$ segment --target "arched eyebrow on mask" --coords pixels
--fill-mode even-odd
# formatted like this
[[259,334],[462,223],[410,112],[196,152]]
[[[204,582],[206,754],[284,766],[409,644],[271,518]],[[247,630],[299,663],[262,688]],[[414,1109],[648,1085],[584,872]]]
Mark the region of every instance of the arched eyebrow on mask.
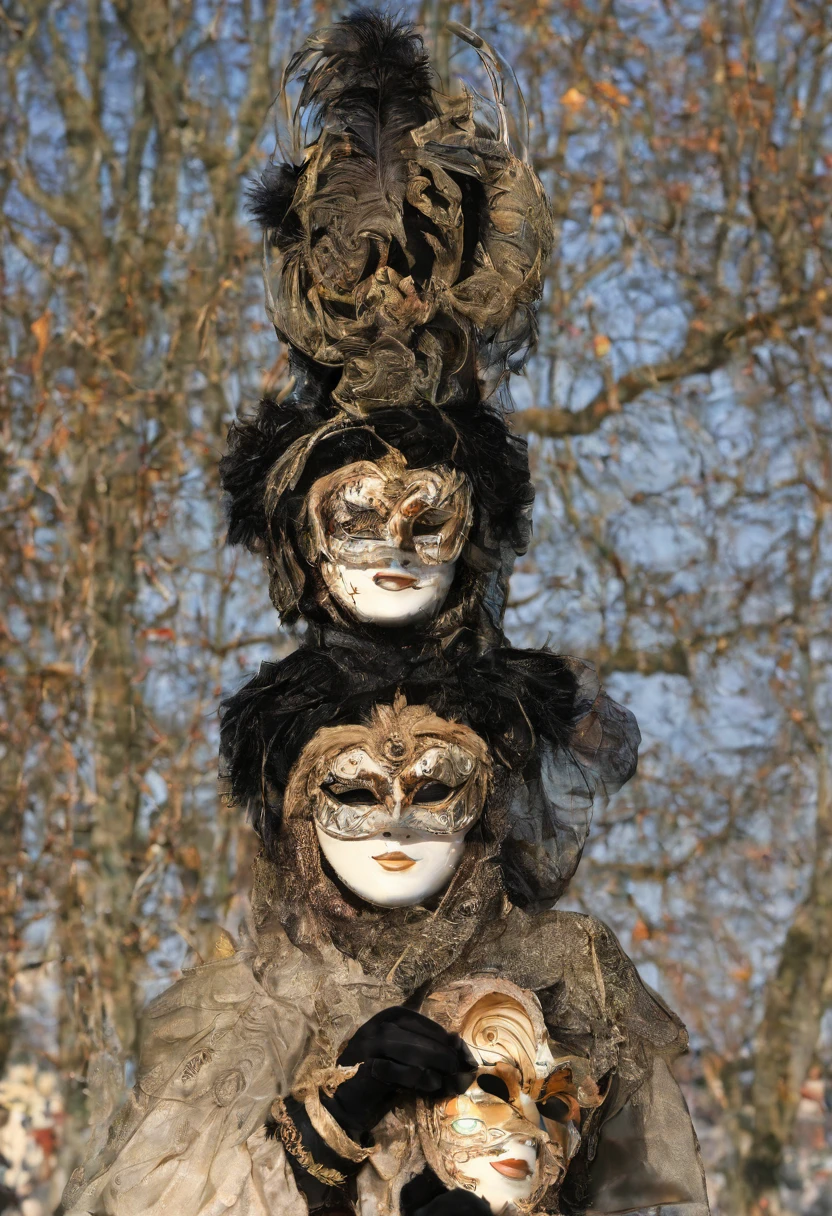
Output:
[[352,481],[346,481],[331,490],[321,500],[321,511],[336,511],[340,508],[349,511],[372,510],[389,515],[391,507],[391,497],[387,490],[387,485],[382,477],[363,474]]
[[433,740],[427,743],[408,766],[406,771],[410,780],[411,773],[415,779],[439,781],[457,787],[462,786],[473,774],[476,768],[476,759],[457,743]]
[[457,514],[464,518],[468,504],[468,481],[463,473],[450,467],[439,466],[418,470],[407,470],[386,476],[383,469],[364,462],[356,462],[355,466],[348,466],[324,477],[314,484],[309,493],[309,506],[314,511],[320,512],[337,510],[339,505],[378,509],[384,507],[388,514],[400,510],[407,499],[421,497],[423,504],[418,511],[444,507],[455,497],[459,499]]
[[370,782],[374,786],[385,784],[389,786],[390,776],[387,767],[363,748],[353,747],[331,756],[324,767],[340,784]]

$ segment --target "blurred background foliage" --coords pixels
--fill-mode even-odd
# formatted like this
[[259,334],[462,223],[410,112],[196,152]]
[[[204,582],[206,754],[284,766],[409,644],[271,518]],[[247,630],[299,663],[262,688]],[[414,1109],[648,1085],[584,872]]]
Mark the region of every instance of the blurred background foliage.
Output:
[[[832,1212],[824,1097],[832,981],[832,714],[830,568],[832,480],[832,12],[826,0],[470,0],[428,0],[403,10],[423,27],[449,89],[479,73],[444,28],[451,17],[489,35],[515,65],[529,105],[533,159],[553,198],[559,233],[541,316],[540,352],[515,390],[514,428],[529,435],[538,490],[535,546],[514,575],[510,638],[595,659],[614,693],[636,710],[646,739],[638,778],[600,815],[566,906],[593,911],[614,925],[645,976],[687,1019],[694,1048],[684,1070],[720,1213]],[[243,916],[253,834],[217,799],[216,703],[266,656],[286,653],[296,640],[279,632],[256,564],[224,548],[216,465],[230,419],[282,383],[286,363],[263,312],[257,236],[243,209],[245,187],[275,147],[270,110],[286,60],[308,31],[341,10],[301,0],[4,0],[0,23],[2,458],[1,753],[0,1153],[6,1162],[0,1207],[38,1216],[54,1211],[91,1125],[103,1126],[130,1079],[140,1007]]]

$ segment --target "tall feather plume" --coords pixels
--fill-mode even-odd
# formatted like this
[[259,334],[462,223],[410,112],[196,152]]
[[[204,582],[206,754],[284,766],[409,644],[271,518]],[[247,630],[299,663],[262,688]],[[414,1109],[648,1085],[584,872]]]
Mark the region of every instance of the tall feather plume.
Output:
[[[328,150],[328,165],[306,166],[307,176],[315,176],[305,201],[302,192],[296,203],[314,203],[316,211],[330,211],[334,220],[342,209],[349,209],[351,231],[381,229],[379,236],[405,243],[400,218],[408,170],[400,154],[400,142],[409,132],[437,115],[430,61],[421,39],[411,26],[397,22],[386,14],[361,9],[312,37],[291,60],[284,75],[283,89],[296,79],[303,82],[294,115],[296,146],[302,149],[311,126],[334,137]],[[271,232],[274,244],[284,247],[300,235],[291,208],[303,169],[292,164],[272,165],[249,193],[251,213]]]
[[296,154],[302,165],[272,165],[250,195],[252,209],[266,230],[263,267],[268,310],[279,336],[318,363],[341,371],[332,391],[333,404],[355,417],[366,417],[380,408],[493,400],[509,372],[520,370],[536,337],[535,314],[542,287],[542,269],[552,243],[552,215],[540,181],[511,148],[500,61],[491,47],[466,27],[453,27],[481,54],[493,80],[501,130],[498,138],[477,123],[472,96],[445,98],[434,92],[431,66],[421,39],[412,26],[364,9],[310,37],[288,66],[283,85],[300,84],[294,119]]
[[[394,22],[388,15],[362,9],[313,38],[290,62],[285,79],[301,78],[303,85],[296,111],[296,120],[321,126],[322,154],[315,169],[316,189],[308,204],[315,214],[315,226],[333,224],[332,250],[317,259],[319,271],[341,277],[343,287],[353,286],[353,272],[362,277],[367,258],[374,255],[368,238],[378,240],[377,256],[382,264],[388,257],[388,245],[394,240],[406,254],[408,243],[401,217],[407,182],[407,163],[401,155],[401,141],[414,128],[435,116],[430,63],[421,40],[410,26]],[[358,256],[352,261],[350,254],[354,248]],[[346,260],[346,273],[338,265]]]
[[433,93],[433,73],[422,40],[410,25],[394,21],[389,15],[362,8],[312,38],[291,60],[285,72],[284,85],[295,78],[304,80],[296,111],[296,119],[305,114],[322,127],[349,129],[361,149],[381,162],[385,148],[437,114]]

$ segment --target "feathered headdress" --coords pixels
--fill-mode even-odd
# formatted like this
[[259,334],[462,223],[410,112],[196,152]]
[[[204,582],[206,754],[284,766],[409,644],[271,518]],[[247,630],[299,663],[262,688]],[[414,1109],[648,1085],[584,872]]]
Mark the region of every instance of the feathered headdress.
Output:
[[[541,269],[551,249],[553,234],[550,208],[536,173],[512,150],[500,95],[496,95],[497,130],[488,129],[476,115],[471,93],[450,100],[434,91],[431,67],[421,39],[411,27],[374,12],[362,10],[311,37],[288,66],[283,87],[298,79],[303,83],[294,118],[298,151],[310,127],[319,131],[299,162],[272,165],[251,193],[252,210],[263,226],[267,307],[279,336],[316,361],[339,371],[333,401],[352,414],[363,416],[382,406],[488,399],[508,371],[520,368],[535,337],[535,310],[541,291]],[[462,26],[453,30],[475,46],[499,89],[499,62],[485,43]]]

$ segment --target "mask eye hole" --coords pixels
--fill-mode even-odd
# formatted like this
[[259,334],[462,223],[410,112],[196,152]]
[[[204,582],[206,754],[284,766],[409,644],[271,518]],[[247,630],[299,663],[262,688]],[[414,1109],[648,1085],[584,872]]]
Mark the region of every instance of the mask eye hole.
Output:
[[349,806],[376,806],[377,799],[373,791],[364,787],[354,787],[341,790],[327,789],[327,793],[341,804]]
[[441,532],[442,528],[452,519],[452,512],[443,510],[434,509],[423,512],[412,524],[412,534],[416,537],[435,535]]
[[344,532],[352,538],[361,539],[377,539],[381,536],[383,529],[383,522],[379,512],[371,508],[354,508],[350,506],[346,517],[339,520],[340,525]]
[[493,1074],[488,1073],[479,1075],[476,1082],[480,1089],[494,1096],[507,1103],[510,1101],[510,1092],[504,1080]]
[[466,1117],[461,1117],[452,1121],[451,1126],[454,1131],[459,1135],[468,1136],[476,1134],[484,1128],[484,1122],[476,1118]]
[[430,781],[425,783],[416,790],[412,798],[412,804],[430,804],[444,802],[453,792],[452,787],[437,781]]
[[543,1116],[553,1121],[560,1122],[565,1122],[571,1110],[570,1105],[557,1096],[551,1096],[544,1102],[538,1104],[538,1109]]

